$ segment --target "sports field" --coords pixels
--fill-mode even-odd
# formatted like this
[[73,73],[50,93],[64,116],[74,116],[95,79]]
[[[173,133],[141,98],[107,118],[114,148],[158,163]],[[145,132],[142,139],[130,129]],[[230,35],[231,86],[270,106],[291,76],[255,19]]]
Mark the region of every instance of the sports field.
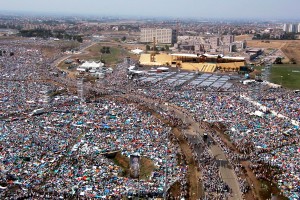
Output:
[[285,87],[291,89],[300,89],[300,65],[295,65],[289,64],[291,65],[286,65],[282,64],[284,65],[273,65],[271,69],[270,81],[277,84],[282,84],[284,88]]

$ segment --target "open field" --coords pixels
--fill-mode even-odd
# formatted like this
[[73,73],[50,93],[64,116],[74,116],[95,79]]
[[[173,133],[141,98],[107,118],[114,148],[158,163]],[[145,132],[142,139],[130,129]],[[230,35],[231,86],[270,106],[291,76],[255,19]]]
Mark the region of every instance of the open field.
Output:
[[271,82],[278,84],[281,84],[282,82],[283,87],[285,87],[291,89],[300,89],[300,65],[273,65],[271,69],[271,74],[270,78]]
[[299,65],[300,63],[300,40],[295,40],[293,41],[288,41],[281,49],[284,53],[289,59],[294,58]]
[[271,42],[270,43],[262,42],[262,40],[250,40],[248,41],[247,42],[247,46],[254,48],[258,48],[271,49],[279,49],[283,47],[286,43],[288,41],[282,40],[271,40],[273,41],[267,40]]
[[[70,57],[70,59],[73,59],[78,58],[82,60],[93,60],[95,61],[104,60],[107,65],[109,66],[113,66],[122,61],[125,57],[130,56],[131,58],[135,58],[136,56],[132,54],[129,53],[123,46],[119,45],[116,43],[98,43],[94,45],[85,50],[86,51],[81,54],[75,55]],[[102,54],[100,51],[104,46],[110,48],[110,53],[106,54]]]
[[252,40],[252,35],[240,35],[242,36],[237,36],[236,35],[235,40],[239,41],[243,40],[247,40],[247,46],[250,47],[255,48],[274,49],[280,49],[288,59],[294,58],[298,64],[299,62],[300,64],[300,40],[264,40],[265,41],[269,41],[269,43],[263,42],[262,43],[263,40]]
[[270,43],[266,43],[259,40],[249,40],[251,41],[247,41],[247,46],[255,48],[274,49],[280,49],[288,59],[294,58],[298,64],[299,62],[300,64],[300,40],[270,40]]
[[253,35],[251,34],[247,35],[249,34],[245,35],[241,35],[235,36],[235,40],[238,41],[240,41],[247,40],[245,41],[252,40]]

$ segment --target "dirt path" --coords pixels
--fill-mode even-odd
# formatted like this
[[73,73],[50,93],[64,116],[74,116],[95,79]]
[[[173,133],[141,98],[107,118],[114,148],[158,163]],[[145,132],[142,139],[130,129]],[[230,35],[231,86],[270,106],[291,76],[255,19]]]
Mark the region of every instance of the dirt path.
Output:
[[[185,133],[191,136],[196,138],[199,137],[203,137],[204,130],[200,128],[199,123],[196,122],[191,116],[191,114],[186,111],[185,110],[174,105],[170,105],[169,108],[176,112],[174,113],[178,116],[184,121],[190,124],[189,128]],[[219,168],[221,176],[224,182],[226,182],[231,189],[233,194],[229,199],[242,199],[242,194],[240,190],[238,180],[237,182],[237,177],[232,167],[230,166],[226,167],[220,166]],[[223,151],[216,143],[215,145],[211,145],[209,148],[211,152],[215,157],[215,159],[221,163],[222,162],[226,161],[228,162],[224,152]]]
[[189,199],[194,200],[198,199],[203,193],[203,190],[201,186],[203,184],[198,181],[200,177],[201,173],[197,170],[197,166],[193,157],[192,156],[192,151],[189,146],[187,142],[183,137],[180,131],[176,128],[174,128],[173,131],[174,135],[176,136],[179,141],[179,143],[180,147],[186,158],[186,161],[188,166],[188,170],[189,190]]
[[[200,199],[203,195],[204,194],[201,181],[199,182],[201,174],[197,168],[197,166],[195,160],[194,160],[192,151],[186,140],[184,138],[182,134],[182,130],[181,130],[177,127],[173,127],[172,132],[174,135],[178,140],[180,148],[185,158],[185,161],[188,166],[187,178],[188,184],[188,199],[195,200]],[[144,105],[141,106],[151,111],[153,115],[162,120],[165,124],[169,124],[170,122],[166,120],[155,110],[151,108]],[[173,192],[171,186],[171,193],[176,195],[174,195],[175,198],[177,193],[178,195],[178,191],[174,191],[174,189],[178,189],[178,185],[176,184],[173,188]],[[136,99],[131,96],[125,95],[125,99],[129,101]],[[147,99],[143,97],[143,100],[153,103],[155,103],[149,99]],[[119,98],[124,98],[124,96],[122,97]]]
[[[198,180],[201,174],[197,167],[196,163],[192,156],[193,152],[188,144],[188,141],[184,139],[181,132],[174,132],[176,136],[181,142],[180,146],[183,151],[185,155],[191,155],[187,159],[189,167],[189,180],[190,186],[189,184],[190,189],[189,191],[190,199],[195,199],[199,191],[199,184],[203,184],[198,182]],[[173,105],[165,104],[159,104],[165,110],[171,110],[175,113],[176,117],[180,118],[185,123],[189,124],[188,128],[182,131],[190,137],[197,139],[197,137],[203,137],[204,130],[202,130],[197,122],[192,118],[190,113],[189,113],[183,109]],[[233,168],[229,167],[223,167],[220,165],[219,169],[224,182],[226,182],[232,190],[233,196],[228,199],[242,199],[242,194],[240,190],[238,181]],[[215,157],[217,161],[223,161],[227,160],[224,153],[221,148],[217,145],[211,145],[210,150]],[[152,104],[157,103],[153,99],[149,99],[139,95],[139,99]],[[126,95],[130,98],[136,98],[136,96],[132,95]],[[200,149],[193,151],[201,151]],[[198,173],[197,177],[194,175]],[[192,178],[195,176],[196,178]],[[202,188],[201,191],[203,193]]]
[[[201,186],[202,184],[199,180],[201,174],[197,168],[197,166],[194,159],[192,155],[192,151],[186,140],[184,139],[181,131],[176,127],[172,127],[172,131],[175,137],[178,139],[180,148],[185,157],[185,162],[187,163],[188,167],[187,177],[188,183],[188,199],[195,200],[200,199],[200,197],[204,194],[203,189]],[[160,118],[164,123],[168,123],[169,122],[163,119],[163,118],[156,113],[156,117]]]

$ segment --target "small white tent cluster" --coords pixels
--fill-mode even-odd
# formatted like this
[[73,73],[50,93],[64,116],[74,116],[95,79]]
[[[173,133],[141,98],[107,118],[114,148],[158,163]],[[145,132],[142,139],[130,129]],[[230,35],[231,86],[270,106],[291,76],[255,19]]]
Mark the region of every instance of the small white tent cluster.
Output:
[[133,50],[130,51],[133,53],[137,55],[141,54],[143,51],[143,50],[137,48]]
[[83,68],[85,71],[94,70],[101,70],[104,65],[104,63],[100,62],[98,63],[94,61],[90,62],[85,62],[77,68],[78,71],[82,71]]
[[91,61],[93,62],[85,62],[77,68],[77,71],[80,73],[88,72],[89,74],[98,78],[102,78],[104,76],[104,72],[105,70],[103,69],[104,65],[105,64],[101,62],[97,62]]

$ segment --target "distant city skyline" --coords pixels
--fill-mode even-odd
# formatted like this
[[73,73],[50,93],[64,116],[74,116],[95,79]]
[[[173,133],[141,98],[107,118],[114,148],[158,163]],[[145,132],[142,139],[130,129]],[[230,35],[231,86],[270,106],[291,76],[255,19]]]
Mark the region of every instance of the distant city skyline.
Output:
[[250,1],[246,0],[212,0],[208,1],[186,0],[153,0],[149,1],[141,0],[111,0],[107,1],[91,0],[53,0],[49,1],[33,0],[28,0],[24,1],[18,0],[0,0],[0,10],[2,11],[30,13],[30,12],[42,14],[43,13],[48,14],[71,15],[106,16],[146,17],[150,17],[157,18],[161,17],[176,18],[185,18],[198,19],[202,18],[221,19],[258,19],[281,20],[300,20],[300,16],[299,12],[300,2],[299,0],[286,0],[281,2],[272,0],[254,0]]

